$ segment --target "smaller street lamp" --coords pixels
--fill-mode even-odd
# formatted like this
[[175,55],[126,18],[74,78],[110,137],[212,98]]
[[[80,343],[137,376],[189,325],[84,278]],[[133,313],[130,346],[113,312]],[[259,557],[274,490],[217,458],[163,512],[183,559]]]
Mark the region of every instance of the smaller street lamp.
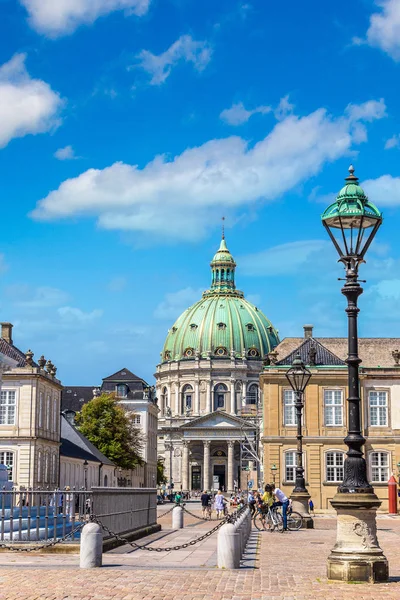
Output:
[[297,441],[296,464],[296,474],[295,485],[292,495],[292,502],[296,505],[295,509],[303,516],[304,527],[309,528],[313,528],[313,520],[309,513],[309,502],[310,496],[305,486],[304,470],[303,463],[303,451],[302,442],[303,438],[302,431],[302,417],[304,404],[303,399],[305,390],[311,377],[311,373],[304,364],[299,353],[297,353],[291,367],[285,374],[288,381],[295,394],[296,402],[295,402],[297,425]]
[[88,468],[88,464],[89,464],[86,458],[83,464],[84,478],[84,486],[85,490],[87,489],[87,485],[88,481],[87,480]]

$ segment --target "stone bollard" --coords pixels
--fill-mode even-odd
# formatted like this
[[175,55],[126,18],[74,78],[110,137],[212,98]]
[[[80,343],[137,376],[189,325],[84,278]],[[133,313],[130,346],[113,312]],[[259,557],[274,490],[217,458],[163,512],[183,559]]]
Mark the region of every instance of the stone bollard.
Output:
[[83,527],[81,535],[80,548],[80,568],[94,568],[102,566],[102,559],[103,539],[101,526],[94,522],[90,522]]
[[180,529],[184,527],[183,507],[179,506],[175,506],[173,509],[172,514],[172,528],[175,529]]
[[221,527],[218,533],[217,544],[218,568],[233,569],[238,569],[240,565],[241,554],[240,549],[240,537],[234,524],[228,523]]

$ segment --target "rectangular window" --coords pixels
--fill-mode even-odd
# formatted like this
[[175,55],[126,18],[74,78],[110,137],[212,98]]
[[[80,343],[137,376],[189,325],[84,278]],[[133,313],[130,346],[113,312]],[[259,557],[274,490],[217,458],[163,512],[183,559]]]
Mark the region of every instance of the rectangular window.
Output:
[[58,419],[57,400],[57,395],[55,395],[53,399],[53,432],[56,433],[58,432]]
[[388,414],[387,391],[369,391],[369,401],[370,423],[371,426],[388,426]]
[[343,426],[343,394],[342,390],[324,390],[324,400],[325,422],[325,426]]
[[8,470],[8,479],[9,481],[13,481],[14,458],[14,453],[9,451],[1,451],[0,454],[0,464],[3,464],[7,466]]
[[47,397],[46,414],[46,428],[49,432],[50,428],[51,416],[51,411],[50,396],[48,393]]
[[285,455],[285,481],[288,482],[295,482],[296,474],[295,468],[296,466],[296,452],[292,451],[290,452],[286,452]]
[[288,426],[292,426],[297,425],[296,413],[295,404],[295,393],[291,390],[284,390],[284,425]]
[[141,416],[139,415],[134,415],[134,416],[133,420],[134,424],[140,424],[141,422]]
[[38,426],[41,427],[43,426],[43,392],[40,392],[39,399],[38,421]]
[[0,425],[15,425],[16,407],[16,391],[7,390],[9,391],[3,390],[0,394]]
[[326,481],[331,482],[342,482],[344,475],[344,464],[345,454],[342,452],[326,452]]
[[386,452],[370,452],[371,477],[371,481],[376,483],[381,482],[387,482],[389,478],[389,454]]

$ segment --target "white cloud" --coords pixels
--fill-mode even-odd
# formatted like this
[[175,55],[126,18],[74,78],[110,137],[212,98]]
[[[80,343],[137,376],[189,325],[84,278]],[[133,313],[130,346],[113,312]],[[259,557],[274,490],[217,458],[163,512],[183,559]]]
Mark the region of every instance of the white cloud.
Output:
[[[323,108],[303,117],[291,115],[277,124],[266,137],[250,147],[245,140],[237,136],[208,141],[201,146],[192,148],[175,157],[158,156],[141,170],[137,165],[116,163],[104,169],[89,169],[76,178],[65,180],[59,188],[40,201],[31,216],[40,220],[52,220],[87,214],[97,216],[100,228],[137,231],[175,240],[196,240],[205,235],[214,219],[221,215],[221,209],[226,214],[256,203],[273,201],[320,171],[324,165],[348,154],[355,143],[354,127],[361,122],[354,119],[372,118],[372,110],[359,105],[359,117],[354,117],[355,107],[343,116],[333,117]],[[384,111],[376,109],[375,118],[381,118]]]
[[102,316],[103,312],[102,310],[96,309],[90,312],[85,312],[78,308],[67,306],[62,307],[58,308],[57,312],[64,321],[70,322],[74,322],[83,323],[91,321],[98,318]]
[[247,110],[244,106],[242,102],[235,104],[233,104],[231,108],[223,110],[220,115],[220,118],[227,123],[235,126],[240,125],[247,122],[253,114],[266,114],[271,112],[271,107],[267,106],[260,106],[255,108],[251,110]]
[[151,75],[150,85],[160,85],[167,79],[171,72],[173,67],[180,62],[191,62],[196,70],[201,71],[206,67],[211,58],[212,50],[207,41],[196,41],[189,35],[183,35],[169,47],[166,51],[159,55],[156,55],[147,50],[142,50],[137,57],[141,61],[133,67],[140,67]]
[[384,148],[386,150],[400,147],[400,134],[394,134],[392,137],[387,140],[386,141]]
[[73,160],[79,158],[75,154],[73,147],[70,145],[67,146],[62,148],[60,148],[54,153],[54,157],[61,161],[68,160]]
[[[44,286],[39,287],[32,291],[28,286],[24,290],[18,286],[13,289],[15,290],[9,290],[13,293],[17,292],[20,299],[15,302],[17,306],[30,309],[38,309],[54,307],[64,302],[68,299],[68,295],[60,289]],[[21,299],[20,293],[22,297]]]
[[201,299],[203,289],[198,289],[196,290],[190,287],[188,287],[173,293],[166,294],[165,299],[156,308],[154,312],[154,317],[163,320],[173,320],[177,318],[190,306]]
[[91,24],[99,17],[118,10],[124,10],[129,14],[134,14],[138,16],[142,16],[146,14],[150,4],[150,0],[20,0],[20,3],[28,10],[30,25],[38,32],[53,38],[72,33],[82,24]]
[[366,41],[370,46],[379,48],[389,55],[394,61],[400,61],[400,4],[399,0],[380,0],[375,3],[380,7],[380,11],[371,15],[370,20],[370,25],[367,32]]
[[15,54],[11,60],[0,67],[0,148],[6,146],[11,139],[31,134],[43,133],[53,129],[60,125],[59,113],[64,103],[58,94],[54,92],[48,84],[41,80],[30,78],[25,66],[26,54]]
[[279,103],[275,110],[274,111],[274,115],[277,120],[280,121],[284,119],[293,112],[295,106],[289,102],[289,95],[284,96],[286,97],[281,98]]
[[376,284],[367,289],[365,295],[374,296],[379,295],[382,299],[387,300],[394,300],[398,301],[400,298],[400,279],[391,279],[389,280],[382,280]]
[[326,261],[326,255],[331,249],[331,245],[329,241],[325,240],[302,240],[278,245],[259,252],[240,257],[237,259],[241,272],[250,276],[278,276],[299,273],[299,269],[304,263],[312,261],[315,266],[315,259],[323,254]]
[[362,186],[365,190],[370,200],[380,208],[383,206],[395,206],[400,204],[400,177],[394,177],[388,173],[376,179],[372,179],[362,182]]

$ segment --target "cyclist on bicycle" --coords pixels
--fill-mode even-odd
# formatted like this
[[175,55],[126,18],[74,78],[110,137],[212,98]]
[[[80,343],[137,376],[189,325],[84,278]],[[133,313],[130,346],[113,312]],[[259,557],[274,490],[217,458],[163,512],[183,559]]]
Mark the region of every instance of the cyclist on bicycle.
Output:
[[207,490],[204,490],[203,494],[201,496],[202,514],[203,518],[206,518],[211,516],[211,498],[210,494],[208,494]]
[[278,499],[272,505],[272,509],[277,507],[282,506],[282,510],[283,526],[284,531],[287,531],[287,513],[289,506],[289,500],[282,490],[273,486],[269,484],[265,488],[266,492],[271,493]]

